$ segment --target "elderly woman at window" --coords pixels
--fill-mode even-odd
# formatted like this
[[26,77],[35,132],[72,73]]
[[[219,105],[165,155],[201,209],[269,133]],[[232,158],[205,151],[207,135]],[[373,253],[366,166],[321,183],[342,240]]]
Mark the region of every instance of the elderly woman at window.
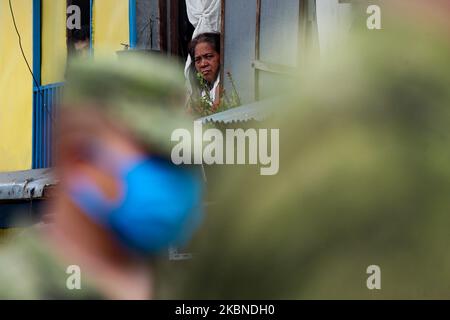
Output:
[[190,108],[198,111],[199,107],[203,109],[205,108],[212,112],[216,111],[219,107],[220,103],[220,88],[219,84],[220,80],[220,33],[203,33],[195,37],[189,44],[189,53],[193,62],[191,63],[190,81],[192,88],[192,92],[190,102]]

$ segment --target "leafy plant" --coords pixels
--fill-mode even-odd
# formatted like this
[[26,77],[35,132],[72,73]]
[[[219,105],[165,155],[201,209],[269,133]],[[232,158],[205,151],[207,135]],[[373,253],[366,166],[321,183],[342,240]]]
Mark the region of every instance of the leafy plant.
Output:
[[189,101],[189,108],[192,113],[197,116],[202,117],[211,115],[215,113],[221,112],[241,105],[240,98],[235,85],[234,81],[230,72],[227,72],[227,77],[230,82],[232,89],[231,96],[227,95],[225,90],[223,89],[220,90],[219,104],[215,104],[210,94],[210,89],[207,82],[204,78],[201,73],[196,73],[196,80],[198,81],[200,92],[200,94],[191,94]]

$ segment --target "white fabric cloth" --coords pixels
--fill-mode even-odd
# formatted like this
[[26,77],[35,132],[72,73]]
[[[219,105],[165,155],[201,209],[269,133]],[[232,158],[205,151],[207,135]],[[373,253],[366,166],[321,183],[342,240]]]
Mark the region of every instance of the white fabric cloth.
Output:
[[[193,38],[198,35],[202,33],[209,32],[220,32],[221,18],[221,0],[186,0],[186,4],[188,19],[195,29],[193,33]],[[187,79],[188,77],[189,67],[192,61],[189,55],[185,67],[185,73]]]
[[220,30],[221,0],[186,0],[187,14],[189,20],[195,29],[193,35],[193,37],[205,32],[213,32],[211,31],[219,32]]
[[316,7],[317,27],[319,39],[320,51],[322,56],[333,50],[333,49],[348,32],[351,26],[351,4],[342,4],[338,3],[338,0],[316,0]]
[[[212,103],[211,102],[211,106],[216,100],[216,92],[220,82],[220,73],[219,73],[217,78],[212,88],[209,92],[209,96]],[[201,97],[205,97],[208,94],[203,90],[201,94],[203,96]]]

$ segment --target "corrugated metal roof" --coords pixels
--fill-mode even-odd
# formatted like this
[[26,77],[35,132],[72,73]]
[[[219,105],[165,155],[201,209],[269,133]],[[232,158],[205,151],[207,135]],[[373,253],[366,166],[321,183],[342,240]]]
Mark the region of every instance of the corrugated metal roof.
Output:
[[52,173],[52,169],[38,169],[36,170],[20,171],[16,172],[0,173],[0,201],[11,200],[25,200],[38,199],[43,197],[45,188],[51,186],[56,185],[56,181]]
[[[43,198],[45,188],[58,184],[50,169],[35,169],[37,170],[20,171],[16,172],[0,173],[0,201],[13,200],[26,200]],[[261,121],[269,117],[273,111],[273,107],[277,105],[273,100],[265,100],[238,107],[219,113],[199,119],[204,124],[211,122],[228,124],[230,123],[252,121]]]
[[267,118],[273,112],[274,100],[264,100],[234,108],[199,119],[204,124],[211,122],[216,123],[223,123],[227,124],[237,122],[244,122],[254,120],[261,121]]

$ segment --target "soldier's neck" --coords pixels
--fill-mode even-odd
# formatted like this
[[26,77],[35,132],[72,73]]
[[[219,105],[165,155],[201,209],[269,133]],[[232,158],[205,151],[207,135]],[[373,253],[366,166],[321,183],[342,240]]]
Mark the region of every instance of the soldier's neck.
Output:
[[99,288],[110,299],[150,299],[152,295],[152,283],[150,265],[125,251],[107,231],[92,221],[61,196],[52,209],[53,215],[53,221],[48,230],[48,238],[51,244],[58,252],[62,259],[72,264],[78,263],[81,269]]

